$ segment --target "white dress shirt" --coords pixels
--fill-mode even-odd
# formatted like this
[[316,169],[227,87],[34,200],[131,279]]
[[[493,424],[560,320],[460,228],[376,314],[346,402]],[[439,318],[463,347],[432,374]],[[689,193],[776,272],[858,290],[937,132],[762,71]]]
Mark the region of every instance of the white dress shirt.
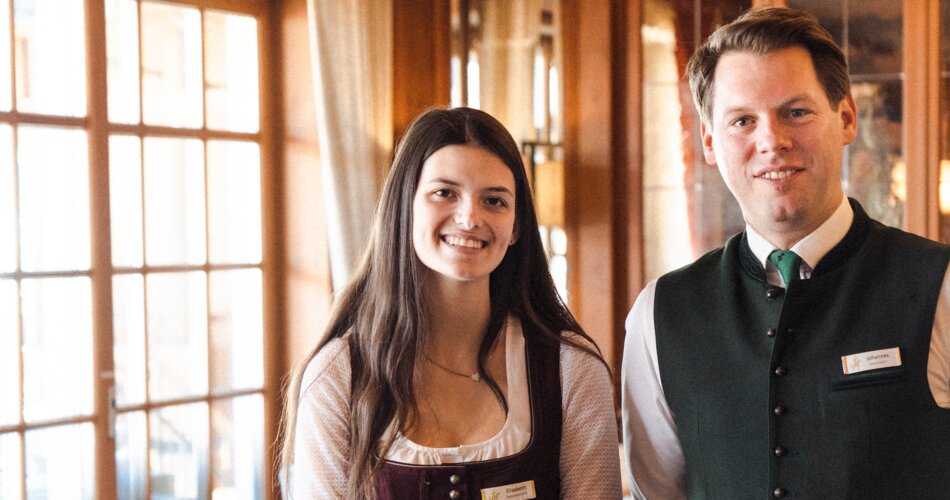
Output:
[[[624,450],[628,463],[634,499],[685,499],[684,456],[676,432],[675,418],[665,399],[657,358],[654,316],[654,307],[656,280],[652,280],[641,292],[626,320],[626,333],[622,372],[622,409]],[[950,273],[945,273],[935,315],[928,362],[928,380],[936,403],[943,408],[950,408]],[[832,216],[813,232],[790,248],[802,258],[801,277],[807,279],[822,258],[844,238],[852,223],[855,214],[844,196],[842,202]],[[745,227],[750,248],[765,269],[768,282],[777,286],[785,285],[777,269],[767,258],[775,247],[750,227]]]

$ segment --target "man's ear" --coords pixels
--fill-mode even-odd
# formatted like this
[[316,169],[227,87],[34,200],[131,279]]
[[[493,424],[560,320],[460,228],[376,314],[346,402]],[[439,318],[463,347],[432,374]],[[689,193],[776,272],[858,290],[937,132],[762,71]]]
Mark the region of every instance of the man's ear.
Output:
[[703,151],[706,162],[711,165],[715,166],[716,164],[715,152],[713,146],[713,137],[711,129],[706,123],[704,119],[700,125],[701,136],[702,138]]
[[856,106],[850,92],[838,105],[838,114],[842,122],[843,145],[848,145],[855,139],[857,129]]

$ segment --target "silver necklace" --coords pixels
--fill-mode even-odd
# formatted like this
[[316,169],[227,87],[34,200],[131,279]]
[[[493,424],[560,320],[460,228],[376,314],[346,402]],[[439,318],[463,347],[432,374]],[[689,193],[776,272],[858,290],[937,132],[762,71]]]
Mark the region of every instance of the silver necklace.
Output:
[[437,362],[430,357],[426,353],[425,357],[428,361],[437,367],[450,373],[459,376],[470,379],[476,382],[480,382],[480,376],[478,372],[473,373],[469,375],[455,370],[447,367]]

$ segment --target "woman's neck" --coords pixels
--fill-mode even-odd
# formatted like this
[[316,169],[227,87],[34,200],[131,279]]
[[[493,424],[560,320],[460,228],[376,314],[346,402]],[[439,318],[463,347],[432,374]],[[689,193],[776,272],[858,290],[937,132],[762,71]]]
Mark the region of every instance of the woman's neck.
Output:
[[429,316],[428,321],[429,330],[428,335],[429,354],[445,362],[459,362],[468,365],[476,358],[490,320],[491,309],[487,279],[484,283],[449,283],[429,282],[427,291]]

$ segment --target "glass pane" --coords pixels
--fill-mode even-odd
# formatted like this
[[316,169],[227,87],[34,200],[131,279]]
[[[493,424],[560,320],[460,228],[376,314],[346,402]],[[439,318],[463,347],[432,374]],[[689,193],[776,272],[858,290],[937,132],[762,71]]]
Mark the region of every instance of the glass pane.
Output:
[[147,291],[147,328],[149,383],[150,398],[154,400],[169,399],[206,394],[208,385],[207,362],[208,356],[206,275],[201,272],[152,274],[146,277]]
[[200,14],[198,9],[145,1],[141,3],[143,115],[145,124],[175,127],[200,128],[202,124],[202,89],[201,32]]
[[85,277],[67,278],[25,279],[21,284],[24,378],[23,382],[24,402],[24,419],[29,422],[79,415],[91,415],[93,391],[91,288],[90,280]]
[[256,143],[228,141],[208,141],[209,191],[210,259],[211,263],[260,263],[262,253],[260,149]]
[[17,500],[22,498],[20,437],[15,433],[0,434],[0,498],[5,499],[13,499]]
[[211,383],[214,391],[261,387],[263,383],[263,354],[262,279],[260,270],[256,269],[211,272],[211,337],[210,342],[212,366]]
[[6,124],[0,124],[0,272],[11,272],[16,270],[16,247],[17,243],[16,232],[16,181],[13,152],[12,128]]
[[264,428],[262,399],[258,394],[234,399],[214,402],[212,408],[212,461],[213,471],[212,500],[251,500],[263,498],[262,472],[264,439],[262,433]]
[[85,500],[93,498],[95,471],[93,428],[91,424],[79,424],[49,428],[27,432],[25,437],[27,499]]
[[137,137],[116,135],[110,137],[109,146],[110,197],[111,215],[112,258],[113,264],[119,267],[137,267],[142,265],[143,259],[141,142]]
[[862,75],[891,74],[896,76],[902,72],[903,0],[863,0],[859,2],[846,2],[842,4],[847,12],[848,25],[847,32],[849,37],[847,46],[849,69],[852,75]]
[[24,112],[73,116],[84,116],[86,112],[86,94],[84,17],[83,2],[72,0],[14,0],[16,100],[18,110]]
[[144,412],[120,413],[116,419],[116,426],[115,445],[117,498],[121,500],[136,500],[146,498],[147,452],[148,454],[147,441],[146,420]]
[[113,291],[114,351],[115,395],[117,404],[121,406],[144,403],[146,398],[145,387],[145,329],[144,288],[143,277],[138,273],[128,275],[118,275],[113,278]]
[[152,499],[207,499],[208,467],[208,406],[204,403],[170,407],[155,411],[150,416],[150,446]]
[[79,129],[21,126],[18,131],[17,159],[18,163],[21,247],[20,256],[23,269],[29,271],[60,270],[88,270],[90,263],[90,230],[88,164],[86,132]]
[[12,79],[10,71],[10,32],[11,28],[10,21],[10,0],[0,0],[0,111],[10,111],[12,102]]
[[203,264],[206,258],[205,227],[205,188],[204,163],[202,143],[197,139],[146,138],[144,143],[145,159],[146,261],[151,265],[174,264]]
[[139,64],[137,4],[135,0],[106,0],[105,6],[107,41],[108,108],[109,120],[113,122],[134,124],[139,122]]
[[205,16],[206,95],[208,128],[245,132],[256,132],[259,128],[259,121],[257,24],[255,18],[211,11],[206,11]]
[[906,170],[902,154],[902,82],[898,79],[875,82],[853,83],[852,90],[858,113],[858,135],[849,147],[843,176],[845,191],[860,202],[870,216],[887,225],[902,227],[906,194]]
[[[19,422],[19,394],[20,384],[18,355],[19,351],[19,324],[17,283],[12,280],[0,280],[0,425],[11,425]],[[0,492],[4,491],[0,486]]]

